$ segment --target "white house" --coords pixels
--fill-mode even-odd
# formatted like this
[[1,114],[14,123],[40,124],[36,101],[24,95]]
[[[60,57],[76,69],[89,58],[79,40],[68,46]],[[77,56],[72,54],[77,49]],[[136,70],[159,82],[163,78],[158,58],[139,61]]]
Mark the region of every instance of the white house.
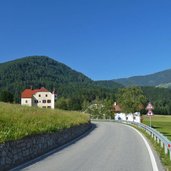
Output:
[[140,123],[141,121],[141,119],[140,112],[135,112],[133,115],[132,113],[126,114],[121,112],[122,110],[120,106],[120,105],[115,102],[114,101],[113,108],[113,109],[115,113],[115,120],[129,121],[136,122]]
[[21,97],[21,105],[33,106],[37,106],[41,108],[49,108],[54,109],[55,107],[55,101],[57,96],[56,96],[55,92],[52,92],[52,93],[48,91],[48,90],[43,87],[39,89],[26,89],[22,92]]
[[115,116],[115,120],[130,121],[134,122],[132,121],[139,123],[141,122],[140,112],[135,112],[134,114],[130,113],[129,114],[121,113],[116,113]]
[[115,120],[126,120],[126,116],[125,113],[116,113],[115,116]]

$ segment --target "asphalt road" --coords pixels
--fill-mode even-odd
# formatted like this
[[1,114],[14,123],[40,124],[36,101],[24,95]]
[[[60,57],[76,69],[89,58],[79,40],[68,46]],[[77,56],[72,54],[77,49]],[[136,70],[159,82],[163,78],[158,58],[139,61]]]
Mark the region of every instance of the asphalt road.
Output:
[[121,124],[106,122],[107,123],[103,122],[99,123],[95,123],[97,127],[87,135],[81,139],[59,151],[41,159],[29,166],[22,168],[22,170],[39,171],[152,171],[153,169],[149,153],[145,144],[142,138],[135,130],[130,127]]

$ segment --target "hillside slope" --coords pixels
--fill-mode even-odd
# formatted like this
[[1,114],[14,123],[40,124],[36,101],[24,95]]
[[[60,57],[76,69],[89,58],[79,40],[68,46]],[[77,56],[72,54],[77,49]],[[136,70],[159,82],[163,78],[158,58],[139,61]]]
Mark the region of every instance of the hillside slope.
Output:
[[[103,92],[108,90],[101,90],[108,87],[104,85],[102,86],[97,84],[92,80],[83,74],[74,70],[67,66],[48,57],[44,56],[31,56],[0,64],[0,86],[1,90],[4,89],[11,92],[14,96],[16,102],[19,102],[21,93],[25,88],[29,88],[31,87],[36,88],[45,87],[51,91],[55,88],[59,94],[65,96],[65,97],[70,96],[78,95],[80,96],[83,91],[87,93],[87,91],[91,91],[90,97],[93,91],[94,90],[99,92],[98,97]],[[116,83],[117,87],[120,84]]]
[[52,91],[54,88],[57,89],[62,85],[72,84],[77,83],[81,85],[82,84],[91,84],[93,81],[81,73],[78,72],[73,70],[67,66],[52,59],[48,57],[42,56],[30,56],[32,57],[27,57],[8,62],[0,64],[0,87],[1,89],[5,89],[9,91],[14,94],[15,97],[19,99],[22,90],[31,86],[34,88],[39,88],[43,86]]
[[36,82],[42,82],[47,80],[48,82],[50,81],[59,83],[78,82],[91,82],[91,79],[90,79],[81,73],[77,72],[73,70],[67,66],[52,59],[48,57],[42,56],[35,56],[31,57],[27,57],[12,61],[0,64],[0,76],[1,80],[6,80],[6,77],[12,83],[18,81],[16,82],[28,83],[29,80],[31,82],[29,83]]
[[124,86],[121,84],[114,81],[108,80],[101,81],[103,80],[99,81],[95,81],[95,85],[99,85],[98,86],[106,88],[111,89],[123,88]]
[[171,69],[170,69],[163,71],[152,74],[147,75],[143,76],[137,76],[126,78],[116,79],[112,81],[114,81],[125,86],[135,86],[133,85],[140,86],[157,86],[165,84],[171,83]]

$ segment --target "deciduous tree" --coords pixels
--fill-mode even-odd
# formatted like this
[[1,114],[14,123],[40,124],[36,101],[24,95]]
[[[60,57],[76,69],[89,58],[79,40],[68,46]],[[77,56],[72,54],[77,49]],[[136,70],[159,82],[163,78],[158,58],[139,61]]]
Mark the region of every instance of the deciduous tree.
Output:
[[139,111],[143,108],[143,105],[146,101],[146,97],[144,95],[142,90],[140,89],[142,88],[136,87],[131,87],[127,88],[124,88],[120,89],[117,95],[117,101],[120,105],[122,109],[123,112],[129,113],[133,113]]

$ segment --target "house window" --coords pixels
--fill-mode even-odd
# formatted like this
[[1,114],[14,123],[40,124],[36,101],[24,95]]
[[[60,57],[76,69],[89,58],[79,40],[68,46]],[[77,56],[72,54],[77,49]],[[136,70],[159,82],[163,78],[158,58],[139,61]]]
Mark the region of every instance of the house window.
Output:
[[38,100],[35,100],[34,103],[38,103]]
[[47,103],[51,103],[51,100],[47,100]]
[[51,106],[46,107],[49,108],[51,108]]
[[42,100],[42,103],[46,103],[46,100]]
[[25,103],[28,103],[27,99],[26,101],[25,99]]
[[41,107],[44,108],[46,108],[46,106]]
[[45,96],[48,97],[47,93]]
[[39,97],[41,97],[41,94],[39,94]]

